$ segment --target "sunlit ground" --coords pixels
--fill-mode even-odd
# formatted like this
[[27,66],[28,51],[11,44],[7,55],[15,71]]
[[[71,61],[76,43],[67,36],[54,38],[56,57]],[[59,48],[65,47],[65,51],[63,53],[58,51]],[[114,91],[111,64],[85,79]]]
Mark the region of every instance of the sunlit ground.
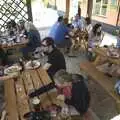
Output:
[[[34,24],[38,29],[41,28],[49,27],[50,28],[56,21],[58,17],[57,11],[49,8],[46,8],[42,2],[42,0],[36,0],[36,2],[33,2],[32,5],[33,21]],[[112,44],[116,45],[116,43],[117,41],[115,36],[105,33],[105,35],[101,44],[101,46],[108,45],[108,46]],[[48,30],[44,31],[46,30],[42,31],[40,32],[42,32],[41,35],[42,38],[46,36],[47,36],[48,32]]]
[[33,21],[34,25],[38,28],[50,27],[51,26],[55,23],[58,17],[57,11],[49,8],[46,8],[41,0],[35,0],[37,1],[32,3],[32,7]]
[[113,118],[109,120],[120,120],[120,115],[118,115]]
[[100,46],[108,45],[108,46],[113,44],[116,45],[117,41],[116,37],[110,34],[106,33],[105,34],[105,35],[102,42]]

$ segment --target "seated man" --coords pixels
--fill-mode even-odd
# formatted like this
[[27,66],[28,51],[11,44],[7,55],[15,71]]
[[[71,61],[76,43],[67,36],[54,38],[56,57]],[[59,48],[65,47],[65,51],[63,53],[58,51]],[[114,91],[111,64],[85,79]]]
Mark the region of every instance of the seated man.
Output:
[[43,40],[41,43],[42,48],[43,46],[43,50],[44,54],[48,56],[48,60],[47,63],[42,67],[45,69],[46,69],[50,77],[53,79],[53,77],[57,71],[61,70],[62,69],[66,70],[66,66],[65,59],[62,53],[54,46],[54,42],[52,38],[48,37],[44,39]]
[[[48,74],[51,78],[53,81],[53,78],[56,73],[57,72],[62,69],[65,70],[66,70],[66,66],[65,59],[63,55],[54,45],[54,40],[52,38],[48,37],[47,37],[43,39],[41,43],[41,48],[40,50],[41,54],[42,52],[46,55],[48,56],[48,60],[47,62],[43,67],[47,72]],[[53,82],[44,87],[43,85],[43,87],[38,89],[33,92],[34,93],[29,94],[29,97],[34,97],[39,95],[50,90],[51,89],[55,88],[54,80]]]
[[83,20],[81,17],[81,15],[80,17],[77,13],[75,17],[75,18],[72,24],[74,27],[75,28],[82,30],[80,31],[84,30],[85,24],[84,18]]
[[66,17],[64,20],[59,18],[58,21],[59,22],[56,22],[53,26],[50,31],[49,36],[53,38],[55,43],[58,48],[64,48],[69,49],[70,48],[72,44],[70,38],[68,37],[69,35],[69,28],[67,26],[66,21]]
[[38,32],[37,28],[34,28],[36,27],[32,24],[34,23],[29,22],[25,22],[21,20],[19,22],[19,26],[20,32],[24,33],[26,36],[27,34],[27,36],[29,40],[29,41],[26,47],[24,48],[22,48],[23,56],[25,59],[29,59],[29,55],[28,54],[29,52],[33,52],[36,48],[40,46],[40,39],[41,41],[39,31]]

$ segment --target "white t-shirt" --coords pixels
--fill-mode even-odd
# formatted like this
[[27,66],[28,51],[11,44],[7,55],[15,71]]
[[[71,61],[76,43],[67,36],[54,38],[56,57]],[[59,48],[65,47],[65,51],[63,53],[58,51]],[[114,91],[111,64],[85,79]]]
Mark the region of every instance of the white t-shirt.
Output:
[[93,27],[92,26],[90,23],[89,25],[85,25],[87,26],[85,27],[89,35],[90,33],[91,32]]
[[72,24],[74,27],[75,28],[81,28],[79,29],[84,30],[85,26],[85,22],[83,18],[79,19],[77,20],[79,21],[75,21],[75,19]]
[[93,31],[90,31],[90,33],[88,39],[88,46],[92,48],[96,47],[95,46],[100,44],[102,40],[102,34],[103,34],[102,32],[100,36],[95,35],[97,36],[95,36],[93,33]]

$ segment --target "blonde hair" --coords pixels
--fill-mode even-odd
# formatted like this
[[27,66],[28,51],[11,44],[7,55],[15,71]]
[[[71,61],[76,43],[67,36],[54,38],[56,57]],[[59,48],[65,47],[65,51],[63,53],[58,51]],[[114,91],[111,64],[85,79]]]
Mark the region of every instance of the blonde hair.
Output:
[[59,70],[54,76],[54,80],[60,82],[58,83],[71,82],[72,80],[72,75],[64,70],[62,69],[63,70]]
[[24,27],[25,25],[25,29],[27,30],[28,33],[30,30],[37,30],[37,29],[32,22],[28,21],[26,23],[25,21]]

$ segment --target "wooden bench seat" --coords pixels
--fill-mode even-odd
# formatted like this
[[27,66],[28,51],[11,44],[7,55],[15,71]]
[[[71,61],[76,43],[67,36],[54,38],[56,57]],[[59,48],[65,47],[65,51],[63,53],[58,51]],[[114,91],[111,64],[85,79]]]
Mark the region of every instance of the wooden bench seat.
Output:
[[6,106],[7,115],[7,119],[10,120],[18,120],[18,111],[17,107],[16,98],[14,85],[14,81],[15,80],[11,79],[7,81],[4,81],[5,96],[6,104],[7,108]]
[[112,81],[113,81],[113,79],[107,76],[103,73],[98,70],[95,66],[96,65],[94,65],[88,61],[81,63],[80,66],[81,71],[82,70],[90,77],[96,82],[102,86],[107,92],[110,96],[112,96],[117,103],[120,103],[120,97],[115,93],[114,89],[114,85]]

